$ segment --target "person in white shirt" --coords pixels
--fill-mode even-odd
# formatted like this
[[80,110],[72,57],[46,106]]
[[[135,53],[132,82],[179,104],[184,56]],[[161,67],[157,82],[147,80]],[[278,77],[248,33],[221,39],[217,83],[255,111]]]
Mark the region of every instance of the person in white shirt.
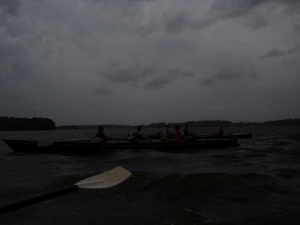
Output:
[[147,136],[140,133],[140,132],[142,129],[142,127],[141,126],[137,126],[136,130],[132,131],[130,134],[128,138],[128,141],[133,142],[138,142],[143,140],[144,139],[148,139],[146,140],[152,141],[152,139],[148,137]]
[[166,126],[164,130],[164,136],[168,136],[169,131],[170,133],[169,129],[169,125],[166,125]]

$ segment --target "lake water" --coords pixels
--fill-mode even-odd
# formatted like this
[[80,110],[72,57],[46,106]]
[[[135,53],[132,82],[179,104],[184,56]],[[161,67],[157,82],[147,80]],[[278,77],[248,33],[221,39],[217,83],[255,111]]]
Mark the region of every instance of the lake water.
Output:
[[[201,150],[195,153],[169,153],[144,150],[118,150],[103,154],[86,156],[78,155],[59,155],[18,153],[14,152],[1,140],[5,138],[12,139],[27,139],[47,141],[87,139],[97,132],[93,130],[72,130],[0,132],[0,206],[71,186],[83,179],[120,166],[132,172],[132,176],[120,185],[108,189],[94,190],[82,190],[30,206],[0,215],[0,224],[138,224],[299,224],[300,217],[300,127],[260,127],[228,128],[224,127],[224,133],[251,132],[253,139],[238,139],[240,146],[213,150]],[[123,139],[132,129],[106,129],[104,133]],[[205,135],[217,132],[218,128],[190,128],[189,130]],[[145,134],[155,133],[164,129],[142,129]]]

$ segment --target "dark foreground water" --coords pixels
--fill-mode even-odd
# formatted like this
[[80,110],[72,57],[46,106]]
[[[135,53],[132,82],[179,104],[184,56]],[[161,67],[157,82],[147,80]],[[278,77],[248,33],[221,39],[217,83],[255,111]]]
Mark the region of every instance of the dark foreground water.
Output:
[[[15,153],[1,140],[5,138],[51,140],[61,140],[86,139],[95,134],[94,130],[38,131],[30,132],[0,132],[0,205],[6,204],[71,186],[83,179],[106,171],[120,165],[134,174],[120,185],[108,189],[96,190],[81,190],[24,208],[0,215],[0,224],[127,224],[164,224],[168,225],[191,224],[300,224],[300,127],[248,127],[246,128],[224,128],[224,133],[245,132],[252,132],[253,139],[238,140],[241,146],[214,150],[200,150],[196,153],[168,153],[145,150],[117,150],[109,153],[89,156],[73,155],[58,155]],[[132,130],[120,129],[118,130],[106,130],[106,133],[122,138]],[[191,129],[201,134],[216,132],[217,128]],[[153,133],[161,130],[153,129],[144,129],[143,133]]]

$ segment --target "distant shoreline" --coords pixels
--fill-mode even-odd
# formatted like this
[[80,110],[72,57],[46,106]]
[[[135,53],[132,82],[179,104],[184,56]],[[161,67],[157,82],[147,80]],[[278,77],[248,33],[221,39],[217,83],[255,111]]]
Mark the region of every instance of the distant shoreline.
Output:
[[[239,122],[235,123],[228,121],[215,120],[207,121],[190,121],[178,123],[171,123],[167,124],[171,127],[172,127],[176,124],[178,124],[183,127],[186,123],[187,124],[191,127],[221,127],[219,126],[228,127],[243,127],[276,126],[300,126],[300,119],[286,119],[284,120],[278,120],[263,122]],[[69,129],[97,129],[100,124],[98,125],[68,125],[58,126],[57,128],[58,130]],[[134,128],[137,126],[133,125],[110,125],[112,124],[107,125],[103,124],[104,125],[106,129],[111,129]],[[142,127],[147,128],[164,128],[166,124],[167,123],[161,122],[157,123],[153,123],[146,125],[141,125]]]
[[[82,125],[67,125],[55,126],[55,122],[50,119],[46,118],[39,118],[33,117],[32,119],[26,118],[0,117],[0,131],[18,131],[41,130],[66,130],[89,129],[93,129],[97,130],[99,125],[103,125],[107,129],[116,129],[135,128],[137,125],[118,125],[114,124]],[[194,121],[190,121],[177,123],[168,123],[169,126],[172,127],[176,124],[180,125],[182,128],[186,123],[190,128],[195,127],[248,127],[271,126],[300,126],[300,119],[286,119],[282,120],[277,120],[262,122],[240,122],[234,123],[230,121],[220,120],[212,120]],[[156,123],[152,123],[147,125],[139,124],[145,128],[164,128],[166,124],[165,122],[160,122]]]

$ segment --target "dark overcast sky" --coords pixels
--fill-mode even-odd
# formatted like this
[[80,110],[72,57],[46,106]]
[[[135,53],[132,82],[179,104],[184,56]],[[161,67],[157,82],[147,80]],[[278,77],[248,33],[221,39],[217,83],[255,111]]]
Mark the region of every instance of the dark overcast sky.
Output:
[[0,0],[0,116],[27,117],[49,117],[58,125],[81,124],[148,124],[154,122],[181,122],[195,120],[224,120],[250,122],[294,118],[300,118],[300,71],[300,0],[294,0],[156,0],[150,1],[132,0]]

